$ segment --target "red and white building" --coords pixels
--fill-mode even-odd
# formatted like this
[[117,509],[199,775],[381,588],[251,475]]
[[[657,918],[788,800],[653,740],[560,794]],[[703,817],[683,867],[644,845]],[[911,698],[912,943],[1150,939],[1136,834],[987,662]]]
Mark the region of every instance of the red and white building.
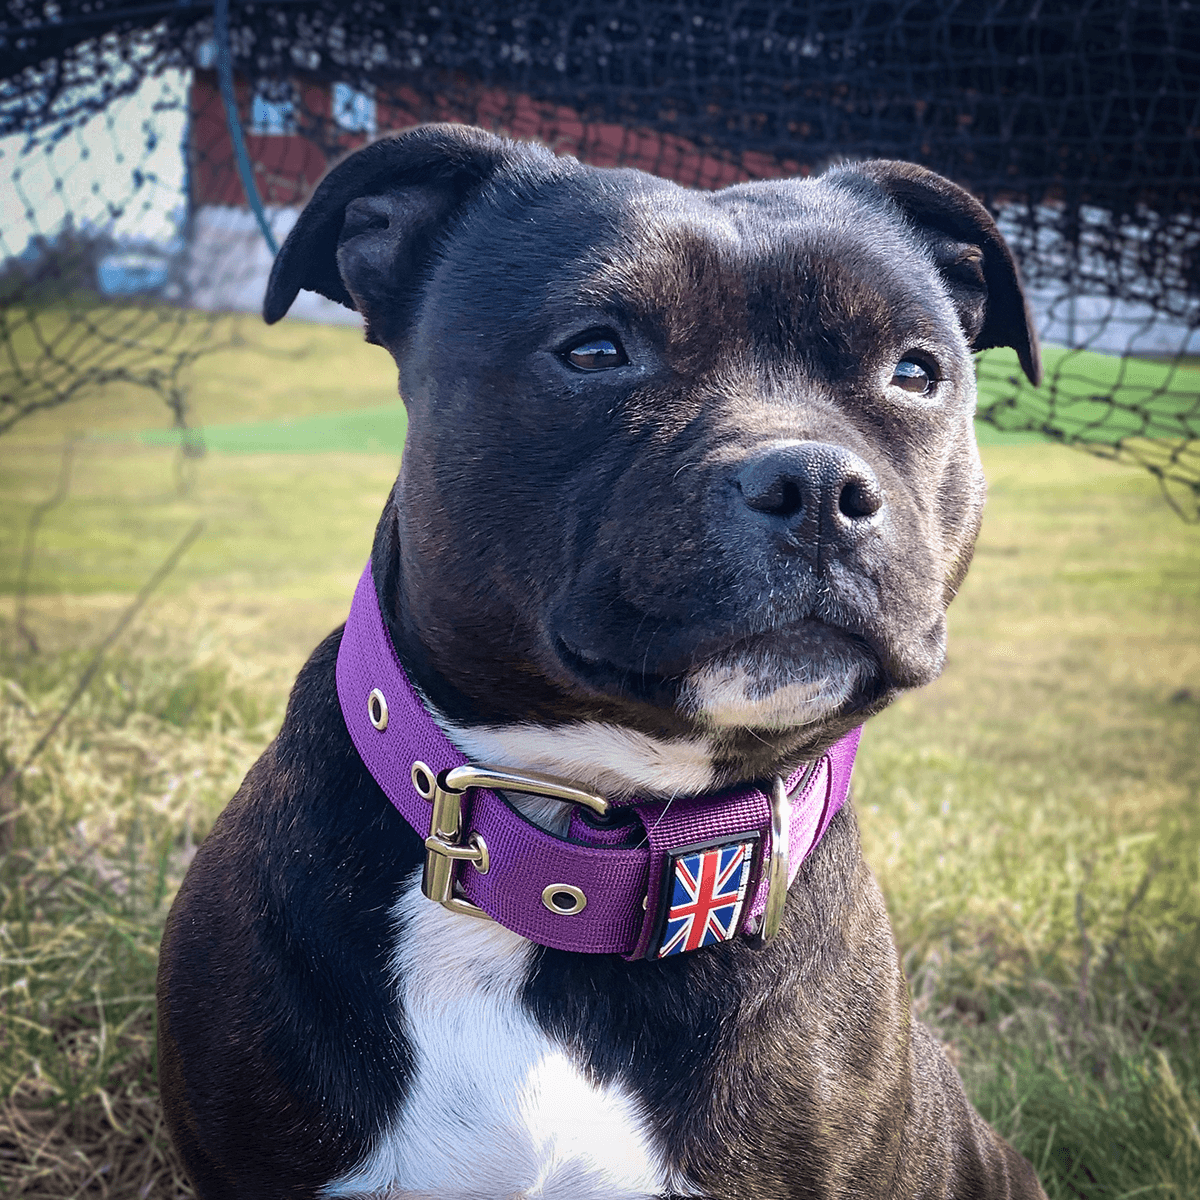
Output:
[[[234,79],[239,117],[258,190],[276,240],[283,240],[314,186],[332,162],[380,134],[434,120],[472,123],[518,139],[537,139],[557,151],[599,166],[635,166],[690,186],[713,188],[744,180],[808,173],[808,167],[748,151],[737,158],[704,149],[670,132],[622,127],[616,123],[583,120],[574,110],[496,89],[457,87],[454,99],[435,94],[430,99],[405,86],[372,96],[343,84],[330,85],[297,76],[284,96],[256,94],[244,80]],[[245,196],[235,160],[215,71],[201,67],[195,71],[189,98],[189,200],[191,235],[186,281],[191,304],[206,309],[258,310],[272,257]],[[356,315],[324,298],[303,292],[291,312],[304,319],[356,324]]]

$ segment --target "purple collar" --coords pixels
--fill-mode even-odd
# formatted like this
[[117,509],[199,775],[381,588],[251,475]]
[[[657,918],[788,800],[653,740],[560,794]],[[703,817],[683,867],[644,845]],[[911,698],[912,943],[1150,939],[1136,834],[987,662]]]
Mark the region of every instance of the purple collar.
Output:
[[[359,582],[343,634],[336,667],[337,690],[347,728],[363,762],[401,816],[427,840],[424,894],[456,911],[492,919],[529,940],[571,952],[620,954],[628,958],[661,957],[746,934],[763,943],[777,930],[787,888],[846,799],[860,730],[855,728],[818,759],[773,784],[770,794],[756,788],[666,801],[633,799],[619,810],[589,789],[537,773],[472,766],[435,724],[400,665],[381,615],[369,563]],[[577,805],[566,837],[557,836],[531,823],[497,789],[570,799]],[[606,808],[610,815],[631,810],[641,823],[630,838],[630,824],[604,825]]]

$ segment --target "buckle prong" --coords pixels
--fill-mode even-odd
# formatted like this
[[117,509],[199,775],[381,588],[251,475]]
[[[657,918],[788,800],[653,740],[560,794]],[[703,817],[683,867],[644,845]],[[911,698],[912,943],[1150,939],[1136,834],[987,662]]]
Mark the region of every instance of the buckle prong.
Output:
[[462,792],[473,787],[478,787],[539,795],[562,800],[588,808],[600,815],[607,815],[610,802],[598,793],[574,783],[542,772],[501,768],[471,764],[466,764],[446,772],[442,786],[451,791]]

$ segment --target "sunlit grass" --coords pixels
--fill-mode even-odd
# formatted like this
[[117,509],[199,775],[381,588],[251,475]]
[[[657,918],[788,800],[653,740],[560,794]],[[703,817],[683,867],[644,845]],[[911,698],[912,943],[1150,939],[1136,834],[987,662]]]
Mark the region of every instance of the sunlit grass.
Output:
[[1200,531],[1169,513],[1145,476],[1048,446],[995,448],[984,453],[993,489],[975,564],[951,612],[950,660],[941,681],[904,699],[867,726],[857,775],[857,802],[867,855],[883,885],[919,1011],[951,1042],[979,1107],[1041,1168],[1051,1197],[1192,1196],[1200,1192],[1200,753]]
[[[182,317],[186,349],[200,354],[194,369],[178,380],[186,388],[185,409],[190,427],[302,417],[318,413],[345,412],[384,404],[396,397],[396,369],[387,352],[366,344],[359,328],[288,321],[269,328],[253,315],[219,315],[169,310],[158,320],[153,310],[132,309],[125,324],[141,335],[147,322],[163,330],[174,330]],[[12,428],[22,441],[53,442],[70,432],[130,432],[171,426],[175,414],[153,389],[118,380],[89,386],[75,402],[33,413]],[[11,333],[11,357],[23,364],[34,362],[42,344],[50,344],[65,353],[70,351],[62,313],[39,313]],[[121,309],[104,306],[105,329],[121,326]],[[157,354],[170,347],[149,337],[144,341]],[[170,380],[164,368],[159,380]]]
[[[8,1194],[62,1198],[82,1189],[113,1195],[175,1195],[185,1188],[161,1130],[154,1076],[154,979],[163,919],[194,847],[280,720],[280,695],[238,687],[216,662],[183,662],[145,643],[135,655],[115,654],[89,686],[60,732],[3,795],[0,812],[0,1094],[0,1186]],[[73,691],[83,667],[83,655],[69,652],[14,656],[9,650],[0,659],[0,777],[26,759],[39,735]],[[13,629],[1,630],[11,646]]]
[[[856,774],[856,803],[868,858],[884,888],[918,1009],[949,1044],[981,1109],[1042,1168],[1051,1197],[1196,1196],[1200,956],[1200,532],[1169,512],[1148,475],[1043,443],[987,447],[991,500],[974,567],[951,611],[950,659],[944,677],[870,723]],[[0,815],[0,1078],[8,1104],[0,1118],[0,1182],[25,1197],[181,1195],[173,1158],[156,1123],[150,998],[160,924],[189,854],[279,721],[290,681],[309,650],[344,614],[397,464],[394,453],[226,454],[191,459],[121,436],[168,423],[144,394],[111,390],[91,403],[33,417],[0,439],[0,688],[0,774],[19,761],[70,694],[92,647],[195,519],[206,529],[116,649],[59,733],[19,782]],[[198,423],[260,422],[389,404],[395,369],[352,330],[286,325],[271,358],[258,347],[201,359],[192,393]],[[29,513],[54,493],[65,435],[82,432],[66,499],[43,514],[26,580],[19,571]],[[16,593],[26,589],[23,620],[38,649],[15,627]]]

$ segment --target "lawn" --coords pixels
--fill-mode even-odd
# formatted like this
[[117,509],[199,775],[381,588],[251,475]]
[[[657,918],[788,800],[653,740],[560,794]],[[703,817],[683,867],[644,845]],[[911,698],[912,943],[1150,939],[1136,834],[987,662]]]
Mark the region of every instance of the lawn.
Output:
[[[388,358],[352,331],[284,323],[198,360],[188,399],[208,452],[192,458],[148,432],[170,423],[149,392],[123,384],[25,420],[0,439],[0,776],[23,760],[72,694],[101,640],[180,539],[202,521],[203,529],[103,661],[56,734],[0,803],[0,1192],[28,1197],[189,1195],[160,1129],[155,1101],[151,995],[160,922],[194,846],[278,724],[291,679],[313,644],[343,617],[397,463],[403,419]],[[938,683],[901,701],[867,727],[854,785],[868,859],[884,887],[917,1007],[949,1046],[978,1105],[1040,1168],[1052,1198],[1193,1197],[1200,1194],[1200,534],[1172,513],[1149,474],[1040,441],[984,446],[991,496],[974,566],[951,612],[950,662]]]
[[1200,371],[1188,363],[1130,358],[1043,344],[1042,353],[1045,383],[1036,390],[1023,377],[1014,351],[1005,347],[986,351],[978,358],[979,410],[990,413],[1000,428],[1026,428],[1031,413],[1042,413],[1060,437],[1107,444],[1129,435],[1171,440],[1194,436],[1200,424]]

